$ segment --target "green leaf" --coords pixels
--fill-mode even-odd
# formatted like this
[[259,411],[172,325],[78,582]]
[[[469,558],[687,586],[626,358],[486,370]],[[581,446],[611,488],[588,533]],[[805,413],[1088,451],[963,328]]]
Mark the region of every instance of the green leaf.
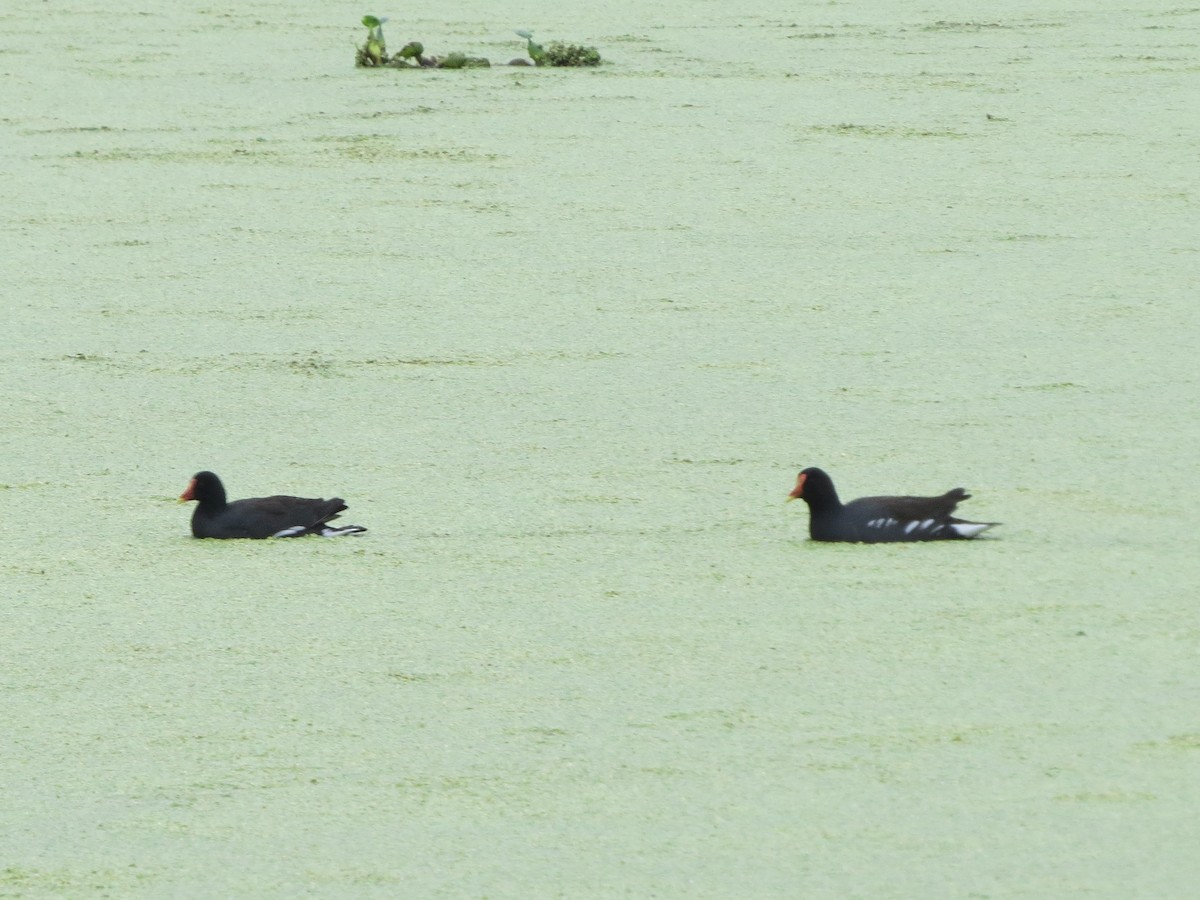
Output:
[[381,23],[377,17],[369,15],[365,15],[361,21],[364,26],[372,29],[378,27]]

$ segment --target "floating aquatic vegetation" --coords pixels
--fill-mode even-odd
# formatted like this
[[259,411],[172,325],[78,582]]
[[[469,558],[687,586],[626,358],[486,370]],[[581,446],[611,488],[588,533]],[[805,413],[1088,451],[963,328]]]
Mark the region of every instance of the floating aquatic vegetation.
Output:
[[477,68],[490,67],[490,61],[482,57],[472,57],[460,52],[453,52],[442,58],[434,58],[435,67],[448,69]]
[[398,55],[400,59],[406,60],[415,59],[419,62],[422,58],[424,47],[422,43],[418,41],[410,41],[401,49]]
[[365,44],[356,50],[356,65],[363,67],[377,67],[387,64],[388,58],[385,42],[381,26],[388,20],[370,15],[365,15],[361,20],[363,25],[368,28],[368,35]]
[[[518,36],[525,38],[527,42],[527,53],[535,66],[574,67],[599,66],[602,60],[599,52],[593,47],[554,41],[544,47],[533,40],[532,31],[522,29],[515,32]],[[516,60],[509,64],[518,64]]]
[[[356,47],[355,63],[359,67],[424,68],[437,68],[454,69],[491,67],[488,58],[468,55],[458,51],[441,56],[424,56],[425,47],[421,41],[409,41],[393,56],[389,57],[382,27],[389,19],[366,14],[360,21],[369,30],[364,45]],[[515,32],[526,40],[529,59],[513,59],[507,65],[522,66],[533,65],[567,67],[596,66],[601,63],[600,55],[596,48],[555,41],[545,47],[534,41],[531,31],[522,29]]]
[[536,66],[542,66],[547,64],[548,62],[544,48],[539,44],[533,41],[532,32],[528,30],[522,29],[515,32],[518,36],[527,39],[527,53]]
[[571,44],[556,41],[551,43],[544,49],[545,57],[549,65],[564,67],[580,67],[599,66],[602,60],[599,53],[594,47]]

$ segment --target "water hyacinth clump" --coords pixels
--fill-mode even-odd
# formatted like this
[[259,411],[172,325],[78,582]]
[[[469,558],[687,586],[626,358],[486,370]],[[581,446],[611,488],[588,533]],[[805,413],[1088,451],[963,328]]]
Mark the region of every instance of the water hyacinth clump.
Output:
[[544,52],[547,63],[552,66],[571,67],[580,67],[597,66],[601,64],[601,57],[598,51],[594,47],[571,44],[555,41],[547,45]]
[[599,52],[593,47],[571,44],[555,41],[545,46],[533,41],[532,32],[523,28],[514,33],[527,40],[527,53],[535,66],[575,67],[598,66],[602,61]]
[[442,58],[433,58],[437,68],[455,69],[468,68],[479,68],[490,67],[490,61],[485,58],[468,56],[461,52],[453,52]]

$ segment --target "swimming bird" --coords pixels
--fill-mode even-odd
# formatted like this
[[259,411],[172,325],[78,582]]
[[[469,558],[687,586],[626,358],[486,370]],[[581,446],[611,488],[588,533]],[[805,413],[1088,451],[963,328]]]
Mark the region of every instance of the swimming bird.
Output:
[[1000,523],[990,522],[982,523],[965,521],[952,516],[958,503],[971,497],[963,488],[955,488],[938,497],[887,496],[865,497],[842,504],[829,474],[812,466],[801,471],[788,500],[803,499],[810,509],[810,536],[813,541],[869,543],[969,539]]
[[307,535],[338,536],[366,532],[366,527],[353,525],[333,526],[326,524],[348,508],[342,498],[310,499],[281,495],[228,502],[224,486],[216,474],[203,470],[192,477],[179,502],[196,501],[197,505],[192,516],[191,525],[193,537],[227,539],[238,538],[261,539],[276,537],[297,537]]

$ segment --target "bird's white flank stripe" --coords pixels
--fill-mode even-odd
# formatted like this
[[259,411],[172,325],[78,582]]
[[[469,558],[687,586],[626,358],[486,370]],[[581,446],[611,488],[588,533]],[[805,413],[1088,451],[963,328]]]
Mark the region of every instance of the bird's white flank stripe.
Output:
[[904,530],[906,534],[910,533],[920,525],[920,522],[916,520],[912,520],[906,525]]

